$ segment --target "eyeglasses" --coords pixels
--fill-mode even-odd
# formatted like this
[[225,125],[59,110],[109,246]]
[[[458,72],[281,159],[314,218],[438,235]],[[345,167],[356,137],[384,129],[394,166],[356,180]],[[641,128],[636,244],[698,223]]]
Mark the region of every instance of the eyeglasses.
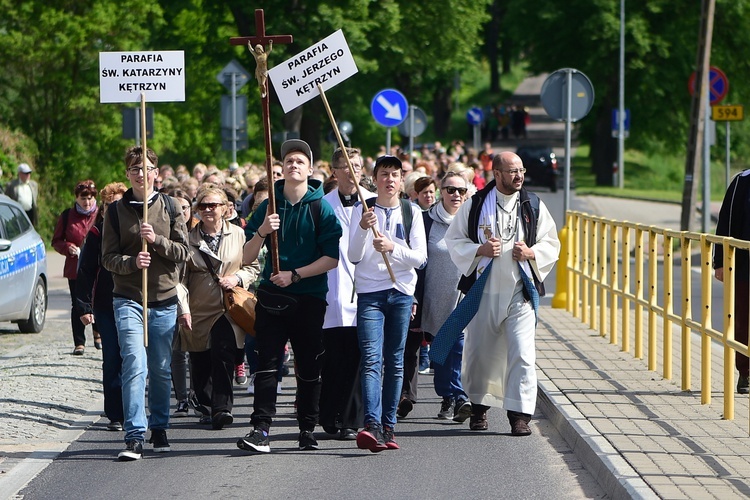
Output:
[[191,206],[189,205],[182,205],[181,208],[183,212],[189,212],[191,208]]
[[462,196],[466,194],[467,192],[467,188],[463,187],[447,186],[446,187],[442,188],[446,190],[448,194],[454,194],[457,192]]
[[[126,170],[128,174],[135,175],[142,172],[142,167],[140,166],[132,166],[134,167],[130,167]],[[147,172],[153,172],[158,170],[158,167],[149,167]]]
[[197,208],[202,211],[209,209],[215,210],[217,207],[225,205],[222,203],[197,203]]
[[[361,166],[356,164],[352,164],[352,167],[355,172],[359,172],[363,169],[362,168]],[[332,167],[332,170],[348,170],[348,166],[341,166],[339,167]]]
[[523,174],[526,172],[526,168],[517,168],[519,169],[503,170],[499,170],[502,172],[510,174],[511,176],[515,176],[519,174]]

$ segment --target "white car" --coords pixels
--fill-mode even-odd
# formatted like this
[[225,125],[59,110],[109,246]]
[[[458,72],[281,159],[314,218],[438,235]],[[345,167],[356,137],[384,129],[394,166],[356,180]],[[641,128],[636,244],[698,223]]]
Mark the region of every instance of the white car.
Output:
[[28,333],[38,333],[42,331],[45,322],[47,309],[47,285],[48,281],[45,243],[36,231],[21,206],[6,195],[0,194],[0,321],[9,321],[17,323],[21,332]]

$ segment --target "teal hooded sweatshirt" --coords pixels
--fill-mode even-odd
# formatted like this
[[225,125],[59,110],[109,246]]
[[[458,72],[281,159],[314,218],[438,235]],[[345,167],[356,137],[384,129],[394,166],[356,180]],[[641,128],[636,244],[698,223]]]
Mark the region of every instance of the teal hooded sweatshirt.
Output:
[[[280,180],[274,184],[277,212],[280,216],[280,226],[277,231],[279,247],[279,271],[289,271],[303,267],[317,260],[322,256],[327,256],[335,259],[339,259],[339,242],[342,232],[338,219],[329,203],[323,197],[322,181],[315,179],[308,179],[308,189],[301,201],[294,205],[290,204],[284,196],[283,191],[285,180]],[[281,290],[285,293],[303,295],[311,295],[325,300],[328,289],[327,273],[305,278],[285,288],[276,287],[271,281],[272,265],[269,251],[264,267],[260,284]],[[253,213],[246,229],[248,239],[252,238],[265,219],[268,201],[264,200]],[[318,222],[320,227],[316,229],[310,205],[313,200],[320,200],[320,214]],[[271,237],[267,237],[264,244],[269,249]]]

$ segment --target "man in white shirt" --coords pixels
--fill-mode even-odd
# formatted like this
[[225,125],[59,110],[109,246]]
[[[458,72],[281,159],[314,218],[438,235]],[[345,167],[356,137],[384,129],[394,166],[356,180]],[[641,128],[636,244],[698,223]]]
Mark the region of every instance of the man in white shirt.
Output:
[[[373,207],[365,213],[355,209],[349,228],[349,260],[355,264],[355,282],[358,295],[357,312],[357,327],[361,360],[360,370],[364,403],[364,429],[357,436],[357,447],[375,452],[399,448],[394,439],[394,428],[403,379],[403,355],[409,321],[413,310],[413,299],[417,278],[415,269],[424,266],[427,260],[425,231],[420,208],[400,199],[402,179],[402,163],[397,157],[386,155],[377,159],[374,170],[374,178],[377,189],[377,197]],[[394,280],[389,275],[384,258],[390,263]]]

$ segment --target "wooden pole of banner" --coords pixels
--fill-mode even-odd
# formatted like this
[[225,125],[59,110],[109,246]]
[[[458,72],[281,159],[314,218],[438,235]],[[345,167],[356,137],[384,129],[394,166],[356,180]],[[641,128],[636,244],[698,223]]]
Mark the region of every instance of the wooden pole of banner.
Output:
[[[147,145],[146,108],[146,97],[145,92],[141,92],[141,114],[140,118],[141,124],[142,166],[142,173],[144,181],[143,219],[143,223],[148,223],[148,199],[149,195]],[[142,286],[143,308],[143,326],[144,346],[148,347],[148,267],[142,268]],[[142,251],[147,253],[148,247],[145,238],[142,241]]]
[[[322,100],[342,152],[347,164],[352,179],[356,179],[356,175],[347,152],[346,147],[342,138],[331,109],[328,102],[324,90],[319,82],[317,86]],[[381,253],[391,280],[394,284],[396,280],[389,261],[385,253]],[[361,187],[358,183],[354,183],[357,189],[359,200],[361,201],[364,214],[368,211],[362,192]],[[376,228],[372,227],[373,234],[377,237],[381,236]]]
[[[273,183],[272,158],[272,150],[270,120],[270,111],[268,85],[268,73],[267,58],[272,49],[274,43],[288,44],[293,42],[292,35],[266,35],[263,9],[255,9],[256,36],[244,37],[230,37],[230,45],[246,45],[255,58],[257,67],[255,73],[260,88],[266,157],[266,172],[269,183],[268,198],[268,214],[276,214],[276,201]],[[277,231],[273,231],[270,236],[269,252],[272,264],[272,274],[278,274],[279,270],[278,237]]]

